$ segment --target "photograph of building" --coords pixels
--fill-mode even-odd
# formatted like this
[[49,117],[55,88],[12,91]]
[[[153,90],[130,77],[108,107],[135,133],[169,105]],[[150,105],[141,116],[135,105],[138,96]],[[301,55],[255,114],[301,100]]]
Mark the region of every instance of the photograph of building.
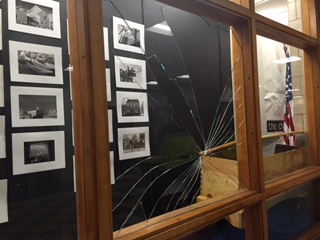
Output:
[[31,142],[25,142],[24,144],[25,158],[25,164],[32,164],[44,162],[54,161],[55,159],[54,154],[55,156],[54,147],[54,140],[47,140],[49,141]]
[[28,2],[26,1],[16,0],[16,23],[19,24],[32,26],[34,27],[52,30],[54,29],[53,22],[52,13],[52,9],[48,7],[40,5],[36,5]]

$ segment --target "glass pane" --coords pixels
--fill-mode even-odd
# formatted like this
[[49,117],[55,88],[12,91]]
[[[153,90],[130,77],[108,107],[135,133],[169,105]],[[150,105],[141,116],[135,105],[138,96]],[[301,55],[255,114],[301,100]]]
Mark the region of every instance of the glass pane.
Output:
[[0,72],[1,76],[0,103],[0,239],[77,239],[77,231],[76,196],[74,184],[74,170],[71,111],[72,112],[69,71],[63,71],[69,66],[67,26],[67,1],[16,0],[18,1],[1,1],[0,18],[1,22],[0,53]]
[[312,205],[313,205],[312,201],[312,189],[311,184],[305,184],[277,195],[267,200],[268,212],[269,239],[294,239],[301,234],[311,227],[314,222],[314,215]]
[[272,20],[294,29],[303,32],[302,23],[301,4],[302,0],[255,0],[255,9],[257,13]]
[[299,49],[259,36],[257,36],[257,43],[259,74],[260,106],[261,110],[261,121],[263,149],[265,178],[267,181],[276,178],[282,177],[292,172],[310,165],[308,150],[308,141],[305,98],[303,60],[303,51]]
[[174,215],[168,213],[180,208],[192,209],[188,207],[201,201],[201,204],[209,198],[217,199],[222,196],[238,193],[239,183],[237,157],[237,148],[241,143],[241,138],[236,142],[235,134],[243,125],[243,119],[234,120],[238,111],[243,111],[243,80],[241,74],[235,74],[234,68],[241,69],[242,55],[231,55],[231,48],[235,48],[241,53],[241,46],[231,27],[160,3],[153,0],[126,0],[114,1],[104,1],[104,18],[106,50],[106,68],[110,75],[108,107],[109,116],[112,121],[110,147],[114,164],[113,204],[114,230],[121,230],[125,227],[141,222],[149,225],[149,219],[164,214],[163,220]]
[[230,223],[230,218],[243,218],[243,211],[239,211],[229,216],[210,225],[187,237],[183,238],[183,240],[219,240],[221,239],[226,240],[230,240],[235,239],[240,240],[245,239],[245,232],[244,228],[241,227],[241,228],[234,226]]

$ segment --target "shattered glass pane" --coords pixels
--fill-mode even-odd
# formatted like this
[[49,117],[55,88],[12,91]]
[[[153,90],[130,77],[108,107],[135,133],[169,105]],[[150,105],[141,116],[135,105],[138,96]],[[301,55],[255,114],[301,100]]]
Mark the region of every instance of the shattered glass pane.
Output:
[[234,88],[234,81],[243,82],[242,76],[234,77],[234,69],[238,68],[243,56],[233,56],[231,52],[232,46],[237,48],[241,53],[241,46],[231,27],[209,19],[165,5],[154,0],[105,0],[104,5],[104,24],[109,30],[110,59],[105,66],[111,70],[111,94],[117,96],[108,102],[108,109],[114,112],[113,123],[114,141],[109,144],[114,153],[115,183],[112,187],[114,231],[121,230],[136,223],[151,224],[149,220],[154,217],[170,213],[178,209],[188,207],[201,201],[225,195],[238,193],[239,183],[237,157],[237,148],[241,143],[235,140],[237,129],[243,125],[242,120],[236,118],[236,112],[243,108],[242,87],[238,84]]

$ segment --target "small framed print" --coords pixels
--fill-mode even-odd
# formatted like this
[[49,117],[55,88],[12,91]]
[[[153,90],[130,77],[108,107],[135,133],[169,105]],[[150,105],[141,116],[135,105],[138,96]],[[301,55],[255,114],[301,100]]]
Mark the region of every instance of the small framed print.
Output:
[[104,50],[105,60],[108,61],[109,61],[109,45],[108,32],[108,28],[104,27],[103,28],[104,44]]
[[146,63],[144,60],[140,60],[136,59],[117,56],[115,56],[115,72],[116,86],[120,88],[144,89],[148,88],[147,87],[146,80]]
[[118,121],[119,123],[138,122],[147,122],[149,121],[148,114],[148,102],[147,93],[135,92],[130,92],[118,91],[117,94],[117,113]]
[[55,1],[31,0],[9,0],[8,3],[8,20],[9,30],[12,30],[26,33],[56,38],[61,38],[60,19],[60,9],[59,2]]
[[119,155],[119,159],[122,160],[144,157],[150,156],[149,129],[148,127],[137,127],[135,128],[119,128],[118,131],[118,139]]
[[18,82],[40,83],[49,84],[63,84],[62,57],[62,51],[60,47],[56,47],[41,45],[13,41],[9,41],[10,63],[10,69],[11,81]]
[[64,125],[64,114],[63,93],[63,89],[53,88],[47,88],[25,87],[19,87],[11,86],[11,103],[12,123],[12,127],[49,126],[53,126]]
[[109,110],[108,108],[108,121],[109,137],[109,143],[112,143],[113,141],[113,114],[112,110]]
[[46,171],[51,170],[65,168],[65,148],[64,131],[54,131],[52,132],[42,132],[20,133],[12,133],[13,159],[13,175],[17,175],[29,173]]
[[113,30],[114,48],[117,49],[143,54],[145,53],[145,28],[143,24],[140,24],[120,18],[116,17],[113,17]]
[[105,70],[106,76],[106,85],[107,101],[110,102],[111,102],[112,98],[111,93],[111,82],[110,77],[111,77],[110,73],[110,69],[106,68]]

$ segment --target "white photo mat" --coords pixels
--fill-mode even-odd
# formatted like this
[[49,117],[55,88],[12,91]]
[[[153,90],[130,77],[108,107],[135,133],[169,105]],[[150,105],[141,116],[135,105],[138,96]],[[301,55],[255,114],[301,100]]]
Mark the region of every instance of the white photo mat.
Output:
[[[119,88],[124,88],[141,89],[145,90],[147,88],[146,79],[146,62],[143,60],[136,59],[130,58],[125,57],[115,56],[115,72],[116,86]],[[130,76],[130,72],[134,71],[135,76]],[[121,72],[123,72],[125,76],[121,76]]]
[[[29,173],[46,171],[50,170],[59,169],[65,168],[66,165],[65,160],[65,137],[63,131],[54,131],[50,132],[42,132],[20,133],[12,133],[13,159],[13,175],[17,175]],[[54,160],[52,161],[43,162],[27,164],[25,162],[25,155],[24,142],[33,142],[50,141],[54,140]]]
[[8,186],[7,180],[6,179],[4,180],[0,180],[0,224],[3,223],[8,222],[8,204],[7,200]]
[[114,141],[113,138],[113,114],[112,110],[108,110],[108,125],[109,139],[109,143],[112,143]]
[[6,144],[5,127],[5,116],[0,116],[0,159],[6,158]]
[[[119,91],[116,93],[117,97],[117,113],[118,121],[119,123],[138,122],[147,122],[149,121],[148,112],[148,102],[147,93],[139,92],[129,92]],[[129,105],[131,105],[130,101],[134,101],[138,103],[140,105],[137,107],[133,107]]]
[[114,152],[112,151],[110,151],[110,172],[111,180],[111,184],[115,184],[115,180],[114,167]]
[[[9,0],[8,3],[8,22],[9,30],[12,30],[22,32],[27,32],[25,33],[57,38],[61,38],[60,17],[60,3],[56,1],[31,0],[21,0],[22,3],[20,9],[16,4],[17,0]],[[52,18],[52,22],[53,24],[52,29],[45,28],[29,25],[26,20],[27,20],[26,11],[24,10],[31,10],[32,6],[42,7],[42,10],[46,11],[47,7],[51,11],[46,13],[50,14],[49,18]],[[17,22],[18,20],[21,24]],[[39,21],[38,19],[35,21]]]
[[[137,53],[144,54],[145,50],[145,28],[143,24],[141,24],[126,20],[117,17],[113,17],[113,32],[114,48],[117,49],[134,52]],[[130,29],[134,31],[134,30],[138,30],[139,32],[140,46],[134,46],[123,43],[120,42],[120,38],[119,33],[120,32],[123,25],[128,30],[127,32],[130,36]]]
[[[47,88],[25,87],[19,87],[11,86],[11,101],[12,127],[27,127],[34,126],[32,127],[41,126],[57,126],[64,125],[64,110],[63,93],[63,89],[55,88]],[[52,111],[56,111],[56,118],[26,118],[19,116],[27,111],[36,111],[37,107],[41,108],[39,107],[43,104],[40,102],[35,103],[29,102],[27,107],[24,105],[28,104],[20,102],[20,97],[25,96],[31,98],[43,98],[47,97],[55,99],[55,109],[46,109]],[[51,107],[52,103],[43,102]],[[27,108],[29,109],[22,109]]]
[[108,29],[107,27],[103,27],[104,44],[104,50],[105,60],[108,61],[109,61],[109,44],[108,33]]
[[2,28],[2,9],[0,9],[0,50],[4,49],[3,48],[2,37],[3,39]]
[[[136,127],[134,128],[119,128],[118,131],[118,138],[119,158],[120,160],[124,160],[142,157],[145,157],[150,156],[150,146],[149,135],[149,127]],[[144,135],[144,139],[140,137]]]
[[[62,48],[28,43],[12,41],[9,41],[9,45],[10,69],[11,81],[16,82],[42,83],[47,84],[63,84],[63,79],[62,56]],[[46,64],[40,63],[35,60],[30,58],[30,61],[26,61],[20,60],[21,62],[19,64],[19,58],[24,59],[26,57],[22,56],[18,56],[18,51],[31,52],[40,53],[49,55],[53,55],[54,59],[54,67],[50,66],[46,66]],[[49,76],[51,75],[43,73],[33,74],[28,74],[20,73],[19,67],[22,63],[29,66],[45,71],[53,71],[54,68],[54,76]]]
[[4,95],[4,72],[3,65],[0,65],[0,107],[4,107],[5,106]]
[[112,99],[111,92],[111,82],[110,77],[111,77],[110,73],[110,69],[106,68],[105,70],[106,76],[106,86],[107,100],[109,103]]

